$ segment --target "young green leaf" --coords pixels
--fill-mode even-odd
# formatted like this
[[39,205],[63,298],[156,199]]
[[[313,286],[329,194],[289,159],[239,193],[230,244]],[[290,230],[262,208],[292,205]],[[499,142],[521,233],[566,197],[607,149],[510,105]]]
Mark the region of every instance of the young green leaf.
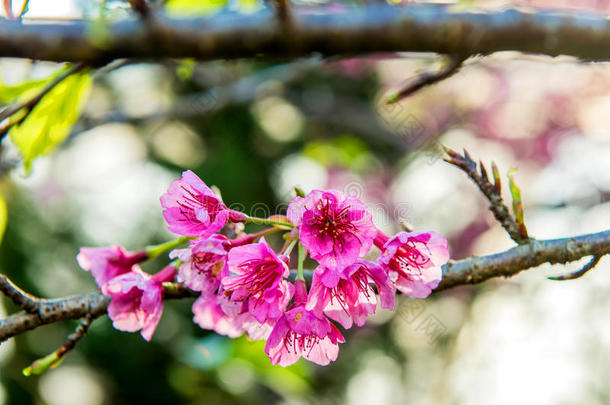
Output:
[[16,101],[24,96],[26,96],[34,91],[39,89],[43,87],[51,78],[47,78],[40,80],[28,81],[15,85],[8,85],[10,86],[3,85],[0,81],[0,104],[8,104]]
[[512,198],[513,203],[512,204],[515,217],[516,223],[522,236],[528,237],[526,227],[524,221],[524,212],[520,189],[516,184],[513,177],[516,171],[517,170],[513,168],[508,171],[507,175],[509,182],[509,187]]
[[7,221],[8,217],[7,208],[5,201],[2,195],[0,193],[0,245],[2,242],[3,236],[6,229]]
[[23,158],[26,174],[30,170],[32,161],[36,158],[49,152],[66,139],[72,126],[78,118],[89,93],[92,80],[87,72],[72,75],[61,82],[46,95],[34,108],[23,122],[10,129],[10,138],[19,150]]

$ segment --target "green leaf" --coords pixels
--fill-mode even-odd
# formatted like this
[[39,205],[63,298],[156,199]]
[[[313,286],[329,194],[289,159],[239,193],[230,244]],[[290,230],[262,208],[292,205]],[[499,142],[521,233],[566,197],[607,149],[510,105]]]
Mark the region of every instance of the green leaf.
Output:
[[518,224],[519,223],[523,223],[523,210],[520,190],[514,181],[514,175],[517,170],[513,168],[508,171],[507,175],[509,182],[509,187],[513,202],[513,210]]
[[49,369],[57,367],[63,361],[63,357],[59,357],[56,351],[46,356],[35,361],[29,366],[22,370],[24,376],[38,375],[43,373]]
[[515,216],[515,220],[520,233],[522,237],[528,238],[528,234],[527,229],[525,225],[524,218],[524,211],[523,204],[521,196],[521,192],[519,188],[514,181],[513,177],[516,170],[514,168],[509,171],[507,175],[509,182],[509,187],[513,202],[513,212]]
[[184,17],[195,14],[196,15],[200,15],[209,16],[219,11],[227,4],[228,0],[169,0],[165,7],[168,14],[179,17]]
[[66,139],[72,126],[78,118],[89,93],[91,83],[91,79],[88,73],[79,73],[66,78],[48,93],[34,108],[21,124],[12,128],[9,134],[11,139],[19,150],[23,158],[25,171],[29,173],[32,161],[36,158],[49,152]]
[[46,82],[48,82],[50,78],[46,78],[46,79],[31,81],[24,82],[17,85],[5,86],[0,83],[0,104],[8,104],[17,100],[29,94],[35,90],[42,88]]
[[196,65],[196,61],[190,57],[186,59],[182,60],[177,68],[176,72],[179,78],[184,81],[189,80],[192,76]]
[[2,195],[0,195],[0,244],[2,243],[2,239],[5,231],[6,230],[8,215],[6,203]]

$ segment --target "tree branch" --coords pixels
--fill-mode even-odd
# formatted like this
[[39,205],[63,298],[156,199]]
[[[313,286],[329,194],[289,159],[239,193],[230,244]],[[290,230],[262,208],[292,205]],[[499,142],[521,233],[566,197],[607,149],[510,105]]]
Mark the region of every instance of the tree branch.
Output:
[[0,292],[9,298],[16,305],[28,312],[32,313],[38,310],[39,306],[39,299],[27,293],[14,284],[10,279],[4,275],[0,273]]
[[110,297],[98,292],[92,292],[88,294],[50,300],[44,299],[40,299],[38,310],[32,313],[20,312],[12,315],[0,321],[0,343],[11,337],[40,326],[65,320],[72,319],[79,319],[90,314],[95,317],[105,314]]
[[[578,260],[587,256],[601,256],[610,253],[610,229],[602,232],[552,240],[531,240],[526,244],[520,245],[500,253],[450,262],[443,267],[443,279],[436,291],[444,290],[462,285],[475,284],[497,277],[511,277],[524,270],[538,266],[544,263],[566,263]],[[18,312],[0,321],[0,342],[19,334],[46,324],[72,319],[78,319],[90,315],[93,319],[106,313],[110,297],[98,292],[92,292],[85,295],[49,300],[41,299],[39,309],[34,313]],[[165,285],[165,299],[197,297],[198,293],[190,290],[181,285],[170,283]]]
[[426,5],[394,6],[382,4],[372,4],[339,12],[312,13],[311,8],[291,8],[291,29],[287,30],[282,22],[272,10],[267,9],[251,14],[221,13],[209,18],[171,19],[160,15],[154,24],[147,24],[139,19],[120,21],[109,25],[103,47],[89,34],[87,21],[65,21],[49,23],[24,24],[12,21],[0,20],[0,57],[14,57],[56,61],[103,63],[119,58],[178,58],[191,57],[203,60],[254,57],[263,54],[295,57],[315,53],[326,55],[349,54],[366,54],[374,52],[433,52],[463,57],[509,50],[550,55],[570,55],[586,60],[610,60],[610,22],[604,15],[572,14],[557,12],[538,12],[534,14],[513,10],[486,13],[454,12],[446,5]]
[[500,277],[511,277],[524,270],[535,267],[548,262],[553,264],[573,262],[587,256],[601,256],[610,253],[610,229],[598,233],[582,235],[574,237],[550,240],[531,240],[526,244],[520,245],[500,253],[478,257],[474,257],[449,263],[443,267],[443,279],[436,291],[455,287],[460,285],[481,283],[491,278]]

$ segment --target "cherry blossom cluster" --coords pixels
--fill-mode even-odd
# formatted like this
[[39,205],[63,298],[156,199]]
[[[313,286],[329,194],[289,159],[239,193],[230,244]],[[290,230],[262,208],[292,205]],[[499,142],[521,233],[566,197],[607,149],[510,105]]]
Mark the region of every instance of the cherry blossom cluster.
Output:
[[[397,290],[410,297],[426,298],[442,279],[442,265],[450,259],[446,239],[436,232],[402,232],[390,237],[377,229],[364,203],[357,198],[334,190],[313,190],[307,195],[296,196],[291,202],[285,217],[253,218],[227,207],[219,196],[191,171],[185,171],[180,179],[173,182],[160,200],[169,230],[183,237],[175,242],[132,253],[118,246],[106,248],[81,248],[77,260],[82,268],[91,272],[102,292],[112,297],[107,311],[116,329],[133,332],[140,330],[144,339],[150,340],[162,313],[164,282],[177,281],[200,294],[192,306],[194,321],[201,327],[231,337],[245,334],[252,340],[266,339],[265,351],[273,364],[285,366],[295,363],[300,357],[324,366],[337,359],[340,344],[345,341],[336,324],[346,329],[365,324],[368,316],[374,314],[378,306],[393,310]],[[188,243],[187,247],[169,252],[172,263],[155,275],[143,272],[138,263],[158,255],[159,250],[177,247],[179,243]],[[244,226],[232,226],[239,231],[230,239],[222,233],[227,225],[248,222],[266,224],[268,228],[256,233],[243,233]],[[283,231],[285,243],[277,253],[265,239],[265,235]],[[307,256],[317,262],[309,288],[304,278],[303,263]],[[291,271],[290,258],[295,246],[297,251],[296,271]],[[381,252],[375,261],[367,260],[374,246]]]

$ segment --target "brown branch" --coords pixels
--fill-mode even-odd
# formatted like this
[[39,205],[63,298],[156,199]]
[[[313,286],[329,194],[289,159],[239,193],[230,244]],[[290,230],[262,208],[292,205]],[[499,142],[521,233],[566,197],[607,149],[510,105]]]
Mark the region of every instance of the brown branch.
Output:
[[[79,319],[89,315],[94,319],[106,313],[107,306],[110,301],[110,297],[99,292],[92,292],[86,295],[75,296],[57,299],[45,299],[35,298],[24,292],[13,284],[5,275],[2,279],[7,280],[13,288],[19,290],[20,294],[37,300],[37,308],[30,312],[21,312],[11,315],[4,319],[0,320],[0,342],[16,335],[43,325],[69,319]],[[179,284],[165,283],[164,298],[171,299],[196,297],[200,294]]]
[[564,275],[547,277],[547,279],[560,281],[565,280],[571,280],[579,278],[597,266],[603,256],[601,255],[597,255],[592,257],[590,261],[578,271],[568,274]]
[[58,349],[55,352],[58,358],[62,357],[75,347],[78,342],[85,336],[92,322],[96,317],[88,313],[80,322],[75,330],[72,334],[68,336],[67,341]]
[[136,12],[143,18],[148,18],[150,14],[151,11],[149,6],[146,0],[128,0],[130,5],[132,9]]
[[284,24],[285,28],[289,28],[290,24],[291,17],[290,12],[290,0],[273,0],[273,6],[280,22],[280,24]]
[[60,364],[64,356],[75,347],[78,342],[85,336],[92,322],[97,316],[93,316],[92,314],[87,314],[82,318],[74,332],[68,336],[67,341],[59,348],[50,354],[33,362],[30,366],[26,367],[23,371],[24,376],[29,376],[33,374],[40,374],[50,368],[52,368]]
[[550,240],[533,240],[500,253],[450,262],[443,267],[443,278],[437,290],[443,290],[465,284],[477,284],[494,277],[511,277],[524,270],[535,267],[548,262],[553,264],[572,262],[591,255],[601,256],[610,253],[610,229],[598,233],[582,235],[574,237]]
[[43,60],[100,63],[122,58],[162,59],[191,57],[202,60],[231,59],[264,55],[275,55],[296,57],[316,53],[324,55],[351,55],[378,52],[431,52],[448,55],[467,56],[509,50],[550,55],[570,55],[586,60],[610,60],[610,22],[604,15],[582,14],[552,11],[537,14],[514,10],[484,13],[478,12],[456,12],[446,5],[421,5],[399,6],[378,3],[331,13],[312,12],[311,7],[291,7],[291,29],[287,31],[272,10],[266,8],[251,14],[222,13],[209,17],[178,19],[158,16],[154,25],[140,19],[109,23],[103,47],[89,33],[87,21],[59,21],[50,23],[22,24],[12,21],[0,21],[0,57],[13,57]]
[[18,306],[23,309],[27,312],[32,313],[37,311],[40,304],[39,299],[27,293],[14,284],[10,279],[4,275],[0,273],[0,292],[6,296]]
[[[450,262],[443,267],[443,279],[436,291],[444,290],[462,285],[475,284],[497,277],[511,277],[524,270],[538,266],[544,263],[568,263],[590,255],[600,256],[610,253],[610,229],[602,232],[552,240],[531,240],[526,244],[520,245],[500,253]],[[110,297],[98,292],[93,292],[86,295],[49,300],[40,300],[40,307],[36,313],[18,312],[0,321],[0,342],[19,334],[46,324],[72,319],[79,319],[89,315],[94,318],[105,314]],[[178,284],[165,284],[165,298],[170,299],[197,297],[198,293]]]
[[437,83],[450,77],[457,73],[461,68],[465,58],[460,56],[450,56],[447,65],[437,72],[426,72],[418,76],[417,76],[408,83],[400,90],[388,97],[387,102],[388,104],[392,104],[410,96],[423,88]]
[[32,313],[22,312],[11,315],[0,321],[0,343],[11,337],[40,326],[65,320],[72,319],[79,319],[89,314],[95,317],[105,314],[110,297],[98,292],[92,292],[88,294],[57,299],[40,299],[38,311]]
[[447,162],[456,166],[465,172],[476,184],[480,190],[490,202],[489,208],[495,217],[513,240],[519,244],[524,244],[530,241],[524,224],[518,222],[511,216],[508,208],[504,203],[501,194],[501,184],[497,167],[492,163],[494,183],[490,182],[486,169],[482,162],[479,162],[479,171],[477,171],[477,165],[465,149],[463,156],[449,148],[442,146],[449,157],[444,159]]
[[17,120],[10,122],[8,122],[0,128],[0,141],[7,134],[11,127],[22,123],[41,100],[60,83],[68,77],[81,71],[85,68],[85,65],[81,63],[77,63],[69,69],[62,73],[45,85],[41,91],[31,98],[25,101],[7,106],[0,113],[0,123],[21,111],[25,109],[25,113]]

